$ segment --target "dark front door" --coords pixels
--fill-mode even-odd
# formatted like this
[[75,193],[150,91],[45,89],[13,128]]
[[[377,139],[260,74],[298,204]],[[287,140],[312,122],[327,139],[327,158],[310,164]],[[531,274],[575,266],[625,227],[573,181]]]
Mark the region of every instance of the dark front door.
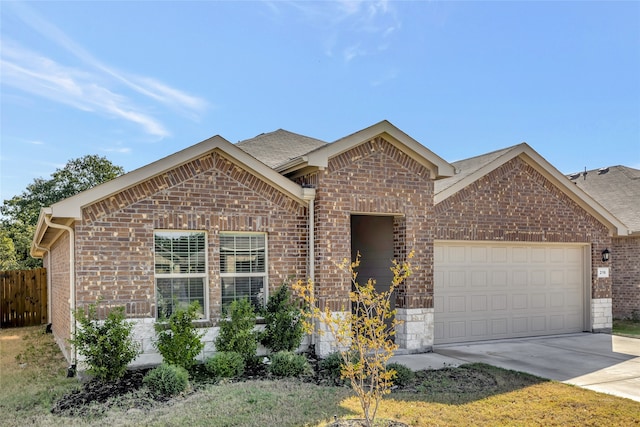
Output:
[[[387,291],[394,276],[390,269],[394,254],[394,221],[392,216],[351,215],[351,244],[352,262],[359,252],[361,256],[357,279],[358,283],[365,284],[369,278],[375,279],[376,283],[375,287],[377,292]],[[391,299],[391,309],[395,309],[395,294]]]

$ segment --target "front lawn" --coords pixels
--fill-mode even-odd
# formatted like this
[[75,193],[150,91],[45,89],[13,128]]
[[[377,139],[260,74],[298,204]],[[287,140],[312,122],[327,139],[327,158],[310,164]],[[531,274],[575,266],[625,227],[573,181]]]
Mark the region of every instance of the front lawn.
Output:
[[[8,426],[36,425],[59,426],[92,426],[137,425],[146,426],[324,426],[336,417],[360,417],[359,403],[347,387],[331,386],[296,380],[252,380],[214,384],[196,383],[191,391],[179,397],[160,401],[152,399],[143,387],[95,404],[74,416],[71,412],[52,414],[51,409],[61,396],[80,387],[78,379],[66,379],[66,365],[50,335],[45,335],[42,328],[0,329],[0,424]],[[456,368],[416,372],[416,379],[386,397],[379,410],[378,418],[397,420],[413,426],[447,426],[468,425],[485,426],[516,425],[598,425],[619,426],[640,425],[640,403],[481,364],[474,364]]]
[[629,319],[625,320],[613,320],[613,329],[612,334],[635,338],[640,338],[640,320],[632,320]]

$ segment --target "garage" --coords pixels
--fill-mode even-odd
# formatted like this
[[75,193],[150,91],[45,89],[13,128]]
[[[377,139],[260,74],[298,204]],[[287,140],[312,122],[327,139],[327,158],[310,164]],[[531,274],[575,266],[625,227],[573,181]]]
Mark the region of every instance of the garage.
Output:
[[434,249],[434,344],[439,344],[581,332],[588,329],[589,285],[590,270],[589,245],[583,244],[513,243],[454,241],[435,241]]

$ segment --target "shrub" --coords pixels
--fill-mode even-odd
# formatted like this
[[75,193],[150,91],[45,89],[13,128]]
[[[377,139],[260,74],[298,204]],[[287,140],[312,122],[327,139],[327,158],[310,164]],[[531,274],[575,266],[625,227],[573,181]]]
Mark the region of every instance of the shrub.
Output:
[[234,352],[238,353],[242,356],[246,363],[254,363],[257,347],[257,337],[254,330],[256,319],[255,313],[252,305],[247,299],[237,300],[232,302],[229,308],[229,318],[220,321],[219,334],[215,341],[216,350],[223,352]]
[[319,369],[327,372],[330,377],[337,381],[342,378],[342,372],[343,360],[342,356],[339,352],[335,352],[330,354],[324,359],[320,360],[319,365]]
[[147,386],[150,389],[151,393],[157,396],[172,396],[185,391],[188,387],[189,383],[187,370],[180,366],[166,364],[162,364],[147,373],[143,379],[143,384]]
[[126,371],[128,364],[140,354],[140,344],[133,341],[131,333],[134,324],[125,321],[124,307],[117,307],[111,310],[104,321],[98,321],[96,311],[96,304],[91,304],[86,313],[82,308],[75,311],[74,316],[79,326],[70,342],[75,345],[78,353],[85,357],[85,360],[89,367],[88,371],[97,378],[103,380],[114,380],[122,377]]
[[205,368],[207,372],[217,378],[232,378],[242,376],[245,368],[245,362],[242,356],[236,352],[228,351],[230,352],[219,352],[205,361]]
[[186,309],[180,309],[172,313],[166,324],[158,322],[154,325],[158,338],[155,346],[162,355],[164,360],[167,364],[179,366],[189,370],[195,365],[197,356],[202,350],[204,346],[201,340],[203,334],[198,333],[193,323],[199,316],[199,305],[197,300]]
[[302,322],[300,320],[300,310],[292,300],[288,285],[284,284],[277,291],[277,292],[269,297],[264,316],[266,325],[264,330],[260,335],[260,342],[272,352],[287,351],[295,351],[301,344],[304,333]]
[[360,261],[359,252],[354,262],[345,259],[339,267],[352,278],[352,291],[348,294],[352,310],[345,316],[337,315],[331,311],[329,303],[321,309],[317,299],[313,281],[299,281],[293,285],[294,291],[303,298],[308,308],[303,319],[305,330],[311,334],[314,327],[314,321],[320,322],[333,337],[338,348],[345,349],[340,352],[343,360],[342,376],[349,379],[351,386],[358,398],[365,418],[365,424],[369,427],[373,425],[381,401],[384,395],[389,393],[392,382],[393,372],[386,369],[386,365],[398,346],[392,340],[396,327],[402,322],[395,317],[396,311],[391,308],[391,299],[395,291],[411,274],[411,265],[408,261],[415,255],[411,251],[404,262],[393,261],[391,269],[393,278],[388,290],[381,292],[376,291],[374,279],[369,279],[365,285],[357,282],[357,271]]
[[411,383],[411,382],[415,377],[415,373],[409,368],[399,363],[391,363],[386,366],[387,371],[394,371],[395,373],[392,382],[399,386],[405,386]]
[[309,374],[311,373],[311,367],[305,356],[286,351],[280,351],[272,355],[270,361],[271,363],[268,368],[269,373],[278,377],[296,377]]

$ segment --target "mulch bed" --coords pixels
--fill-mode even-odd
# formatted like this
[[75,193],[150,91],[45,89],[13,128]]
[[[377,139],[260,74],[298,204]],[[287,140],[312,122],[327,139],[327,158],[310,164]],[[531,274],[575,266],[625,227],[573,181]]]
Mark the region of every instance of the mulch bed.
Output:
[[[157,401],[169,401],[169,398],[154,395],[143,387],[143,378],[150,368],[143,369],[128,370],[122,379],[114,381],[103,381],[92,378],[80,388],[64,396],[55,403],[52,409],[52,413],[70,416],[80,416],[103,413],[113,406],[121,405],[129,409],[144,409],[153,407]],[[425,393],[444,392],[461,393],[472,392],[480,387],[489,390],[497,386],[496,379],[489,373],[476,370],[444,368],[439,370],[417,371],[414,380],[407,384],[393,387],[392,392]],[[320,368],[319,360],[314,355],[309,355],[308,359],[313,369],[313,374],[301,379],[322,386],[349,386],[348,381],[343,380]],[[192,373],[191,392],[194,392],[208,384],[212,384],[216,381],[206,373],[203,365],[198,365]],[[265,365],[260,362],[255,365],[247,368],[243,377],[234,379],[233,381],[249,381],[270,378]],[[364,426],[363,420],[353,419],[351,420],[337,420],[328,426],[332,427],[357,427]],[[381,427],[402,427],[406,424],[389,420],[387,424],[375,424]]]

